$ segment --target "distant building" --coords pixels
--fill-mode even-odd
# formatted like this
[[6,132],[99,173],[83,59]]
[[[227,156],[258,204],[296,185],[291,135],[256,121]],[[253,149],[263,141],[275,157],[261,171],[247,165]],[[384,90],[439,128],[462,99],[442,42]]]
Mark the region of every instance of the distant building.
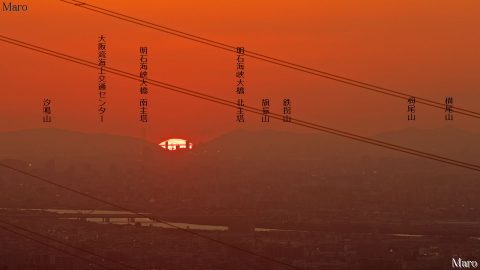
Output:
[[188,140],[176,138],[172,138],[164,141],[159,144],[163,149],[171,151],[182,150],[191,150],[193,147],[193,143],[186,141]]

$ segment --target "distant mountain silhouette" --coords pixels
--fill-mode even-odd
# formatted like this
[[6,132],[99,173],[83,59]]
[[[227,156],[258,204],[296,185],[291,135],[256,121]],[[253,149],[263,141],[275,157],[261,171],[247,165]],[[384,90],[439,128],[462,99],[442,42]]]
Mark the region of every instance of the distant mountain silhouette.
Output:
[[[334,159],[347,160],[355,160],[361,158],[402,157],[408,159],[408,155],[324,133],[296,133],[277,131],[258,131],[236,130],[223,135],[203,144],[198,144],[190,154],[192,163],[197,159],[203,162],[240,159],[252,162],[268,160],[330,160]],[[43,161],[53,159],[77,160],[96,162],[107,161],[111,163],[122,162],[130,162],[148,159],[174,157],[161,149],[155,144],[133,137],[106,134],[94,134],[56,129],[34,129],[0,133],[0,159],[16,159],[32,161]],[[472,162],[478,162],[480,150],[480,135],[454,128],[445,127],[436,129],[425,130],[412,128],[380,134],[374,138],[391,143],[424,151]]]
[[480,134],[475,133],[447,126],[433,129],[427,129],[409,128],[393,132],[383,133],[376,136],[379,140],[382,140],[396,143],[400,145],[432,153],[436,153],[465,161],[480,163]]
[[[289,209],[294,212],[334,208],[361,208],[367,211],[383,207],[395,209],[423,205],[449,206],[454,201],[459,205],[463,204],[461,193],[470,192],[473,199],[479,191],[477,172],[459,168],[323,133],[295,133],[275,131],[255,131],[239,130],[228,133],[202,144],[195,144],[193,151],[175,153],[165,151],[155,144],[131,137],[105,134],[93,134],[53,129],[38,129],[0,133],[0,161],[62,183],[130,205],[157,207],[160,212],[167,206],[173,209],[201,209],[208,208],[223,209],[228,212],[232,209],[249,209],[258,204],[267,209]],[[407,129],[380,134],[374,137],[392,143],[474,163],[479,163],[476,155],[479,149],[478,134],[447,127],[433,130]],[[9,193],[0,197],[0,204],[16,207],[79,207],[85,202],[84,208],[97,207],[48,185],[0,167],[0,187]]]
[[[354,159],[364,157],[408,157],[407,155],[360,142],[324,133],[294,133],[275,131],[248,131],[238,130],[223,135],[201,146],[200,150],[206,155],[211,156],[246,158],[265,157],[274,158],[301,159],[350,158]],[[444,127],[430,130],[408,128],[397,131],[380,134],[371,138],[394,144],[440,155],[452,155],[456,158],[461,159],[478,160],[478,153],[480,153],[480,135],[455,128]]]
[[149,143],[140,139],[124,136],[101,134],[93,134],[57,129],[32,129],[0,133],[0,159],[14,158],[32,162],[37,161],[43,161],[52,159],[61,160],[67,160],[99,162],[105,161],[112,162],[118,161],[137,160],[145,153],[156,153],[161,154],[157,146]]

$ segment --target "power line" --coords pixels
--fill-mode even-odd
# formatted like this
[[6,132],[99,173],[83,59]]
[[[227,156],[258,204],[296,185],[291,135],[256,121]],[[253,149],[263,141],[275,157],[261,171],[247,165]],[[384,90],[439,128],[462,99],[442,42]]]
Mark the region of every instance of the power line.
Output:
[[47,247],[58,251],[68,255],[84,261],[95,265],[100,267],[104,269],[112,270],[116,270],[115,269],[97,262],[88,258],[83,257],[76,254],[60,248],[56,246],[35,238],[28,235],[9,228],[5,226],[0,225],[0,229],[11,233],[24,238],[30,240]]
[[[259,53],[253,51],[245,50],[245,55],[255,59],[295,70],[312,75],[328,79],[348,85],[353,86],[374,92],[402,99],[408,99],[414,96],[417,103],[440,109],[445,109],[445,104],[425,98],[419,97],[403,92],[368,83],[316,69]],[[236,47],[234,46],[177,30],[140,19],[97,6],[89,4],[85,2],[74,0],[60,0],[60,1],[111,17],[172,35],[200,43],[230,52],[236,52]],[[458,107],[454,107],[454,111],[459,114],[480,119],[480,113],[470,110]]]
[[[429,153],[411,148],[401,146],[351,133],[305,121],[298,119],[292,118],[292,124],[305,127],[316,130],[362,142],[369,144],[428,159],[476,171],[480,171],[480,166],[475,164],[465,162],[434,154]],[[34,45],[14,39],[0,35],[0,41],[8,43],[45,54],[92,68],[98,69],[98,64],[88,61]],[[176,92],[205,100],[238,109],[238,105],[234,102],[188,89],[150,79],[145,80],[152,85]],[[116,75],[138,81],[142,81],[137,75],[114,68],[106,67],[104,70]],[[248,106],[244,106],[244,110],[257,114],[263,114],[263,110]],[[283,115],[275,113],[269,113],[270,117],[279,120],[283,120]]]
[[[235,245],[177,226],[169,222],[164,221],[154,216],[143,214],[133,210],[69,187],[47,179],[13,167],[5,164],[0,163],[0,166],[34,178],[54,186],[91,199],[116,208],[121,210],[130,212],[142,217],[148,218],[176,229],[216,243],[247,254],[255,256],[274,263],[294,269],[302,269],[295,266]],[[460,167],[476,171],[480,171],[480,166],[427,153],[416,150],[395,145],[342,131],[299,120],[291,119],[293,124],[351,139],[393,150]],[[98,66],[94,63],[51,50],[43,48],[13,39],[0,35],[0,41],[52,56],[98,70]],[[153,85],[216,103],[235,108],[239,107],[236,103],[179,87],[149,79],[148,82]],[[136,75],[113,68],[105,68],[105,70],[113,74],[138,81],[142,80],[136,76]],[[258,114],[262,114],[262,110],[247,106],[245,106],[246,111]],[[283,116],[273,113],[269,116],[278,120],[282,120]]]
[[96,253],[86,249],[72,245],[70,244],[48,236],[28,229],[12,223],[8,222],[4,220],[0,219],[0,223],[28,233],[36,236],[62,245],[82,252],[87,254],[98,258],[102,260],[108,261],[112,263],[117,264],[123,268],[126,268],[136,270],[140,270],[140,269],[130,265],[124,263],[120,261],[114,260],[102,255]]
[[87,193],[81,191],[71,187],[66,186],[48,179],[11,166],[6,164],[0,163],[0,167],[3,167],[21,174],[31,177],[40,181],[56,187],[90,199],[118,209],[124,211],[132,213],[140,217],[147,218],[151,220],[168,226],[178,230],[204,239],[224,246],[244,253],[250,255],[263,259],[267,261],[275,263],[292,269],[303,270],[303,269],[298,267],[281,261],[258,253],[211,237],[188,229],[183,228],[174,224],[163,220],[159,218],[152,215],[142,213],[134,210],[106,200]]

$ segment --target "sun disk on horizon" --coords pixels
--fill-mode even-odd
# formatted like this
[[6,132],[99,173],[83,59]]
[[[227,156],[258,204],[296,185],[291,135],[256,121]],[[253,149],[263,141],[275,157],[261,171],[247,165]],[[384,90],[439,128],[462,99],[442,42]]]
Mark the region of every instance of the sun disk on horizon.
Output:
[[172,138],[159,143],[159,144],[163,149],[171,151],[182,150],[191,150],[193,147],[193,143],[186,141],[188,140],[176,138]]

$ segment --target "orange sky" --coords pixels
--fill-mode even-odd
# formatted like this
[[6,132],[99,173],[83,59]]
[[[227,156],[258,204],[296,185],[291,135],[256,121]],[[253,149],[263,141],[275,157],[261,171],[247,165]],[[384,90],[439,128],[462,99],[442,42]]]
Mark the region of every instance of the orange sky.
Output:
[[[298,63],[443,102],[445,95],[452,95],[457,106],[480,112],[479,50],[480,46],[480,1],[316,1],[144,1],[140,4],[124,1],[104,0],[90,3],[162,25]],[[230,53],[117,20],[54,0],[42,1],[22,1],[29,6],[29,12],[13,14],[0,12],[0,34],[96,62],[97,37],[102,34],[107,37],[108,54],[107,65],[134,73],[138,72],[138,46],[149,46],[149,77],[155,79],[228,99],[235,100],[235,55]],[[2,104],[0,108],[0,131],[50,126],[89,132],[102,132],[140,136],[142,124],[138,120],[138,83],[109,74],[106,122],[100,125],[98,118],[97,71],[0,42],[2,57],[0,64]],[[281,102],[284,97],[292,98],[294,117],[348,131],[366,135],[413,126],[428,128],[446,125],[443,111],[417,105],[417,122],[406,122],[406,101],[369,92],[246,58],[246,103],[260,108],[260,98],[271,98],[272,111],[281,112]],[[194,141],[202,141],[239,127],[254,129],[272,128],[303,132],[308,130],[279,123],[261,124],[260,116],[247,114],[247,123],[241,126],[235,122],[235,110],[150,86],[148,140],[159,142],[168,137],[185,137]],[[478,120],[457,115],[452,125],[480,132]],[[42,124],[42,98],[52,98],[53,124]]]

